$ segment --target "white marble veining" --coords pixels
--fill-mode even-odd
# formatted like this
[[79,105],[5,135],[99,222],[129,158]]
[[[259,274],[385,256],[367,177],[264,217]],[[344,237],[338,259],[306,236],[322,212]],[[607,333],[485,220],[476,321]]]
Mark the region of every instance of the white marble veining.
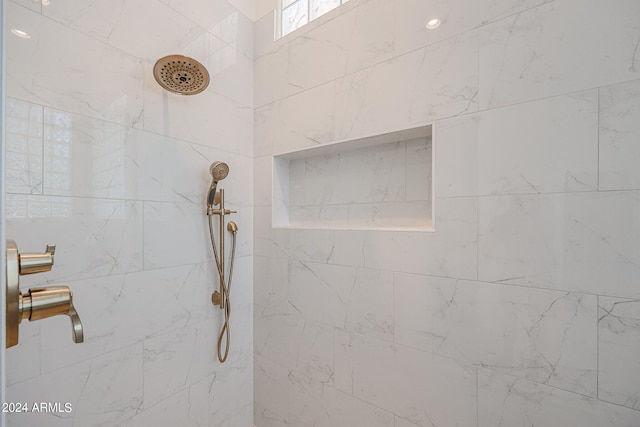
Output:
[[478,427],[519,427],[542,426],[585,427],[617,426],[622,427],[632,427],[640,424],[640,412],[555,388],[531,382],[490,370],[479,369],[478,376]]
[[42,11],[43,15],[89,36],[144,60],[152,62],[170,53],[182,53],[191,46],[201,44],[200,38],[212,37],[204,29],[160,2],[153,0],[125,0],[115,5],[108,0],[94,0],[89,3],[75,2],[61,2],[51,1]]
[[144,202],[144,263],[145,269],[158,268],[210,261],[213,257],[209,236],[205,206],[200,204]]
[[637,261],[640,255],[640,193],[634,191],[575,193],[519,196],[484,197],[479,199],[478,226],[478,280],[504,283],[633,298],[640,296],[637,284],[640,278],[640,265]]
[[[301,314],[305,320],[312,320],[338,327],[345,327],[347,311],[346,301],[351,289],[354,285],[356,277],[356,272],[355,268],[342,266],[299,261],[292,261],[289,266],[289,288],[290,302]],[[323,301],[323,304],[317,304],[317,301]]]
[[208,320],[193,325],[177,332],[172,332],[149,339],[144,342],[144,402],[145,408],[170,396],[206,377],[215,373],[219,366],[216,355],[216,345],[220,323]]
[[195,389],[194,387],[183,390],[173,395],[167,399],[152,406],[138,413],[133,417],[119,425],[133,427],[139,426],[164,425],[177,425],[184,424],[195,427],[208,427],[207,400],[207,394],[200,389]]
[[444,278],[401,274],[395,275],[395,342],[482,366],[490,367],[514,375],[582,394],[596,396],[597,341],[596,324],[596,296],[467,281]]
[[[634,426],[639,424],[635,389],[638,353],[634,345],[636,302],[616,305],[615,314],[598,322],[598,299],[601,311],[621,298],[638,298],[638,195],[635,189],[636,97],[638,72],[639,6],[634,0],[557,0],[351,1],[346,8],[272,43],[271,14],[256,23],[255,152],[256,157],[255,238],[255,423],[258,427],[339,425],[340,420],[326,416],[349,407],[341,417],[353,425],[377,425],[365,403],[393,415],[391,422],[379,414],[380,425],[400,427],[451,426]],[[339,170],[325,161],[307,201],[306,164],[272,170],[266,158],[284,152],[433,122],[433,233],[311,228],[321,220],[332,225],[353,218],[384,223],[384,206],[351,197],[330,205],[331,199],[346,192],[343,184],[332,194],[327,176]],[[406,170],[406,200],[430,201],[414,183],[430,180],[425,168]],[[298,221],[299,229],[271,228],[273,202],[275,225],[280,225],[285,192],[293,201],[286,219]],[[368,195],[362,168],[357,167],[355,198]],[[260,176],[281,178],[285,168],[289,186],[271,188]],[[443,20],[434,32],[423,27],[432,14]],[[407,165],[420,157],[420,150],[406,156]],[[332,347],[323,328],[335,329]],[[404,215],[410,209],[394,199]],[[329,390],[339,399],[326,398]]]
[[431,144],[427,138],[400,141],[354,149],[344,149],[332,154],[318,154],[310,153],[307,157],[288,160],[275,159],[274,164],[276,179],[275,185],[280,186],[282,210],[274,219],[276,224],[289,226],[382,227],[394,228],[419,227],[426,229],[432,225],[431,184]]
[[325,84],[256,109],[254,117],[255,131],[255,156],[260,156],[294,150],[335,141],[336,106],[335,83],[331,82]]
[[252,144],[253,130],[251,123],[254,111],[251,107],[230,99],[211,90],[207,90],[195,96],[182,96],[170,93],[162,89],[157,83],[153,77],[151,64],[145,64],[145,77],[144,87],[145,91],[144,106],[144,129],[148,131],[161,134],[226,151],[250,156],[253,152]]
[[[331,82],[282,100],[280,104],[279,117],[283,127],[282,133],[276,136],[281,139],[278,146],[273,147],[275,152],[295,149],[335,141],[335,135],[334,130],[337,117],[336,110],[335,82]],[[314,107],[309,108],[310,104]]]
[[[392,414],[366,402],[328,386],[312,381],[296,372],[290,372],[285,368],[262,357],[256,356],[256,371],[255,383],[257,399],[255,405],[255,424],[264,427],[273,427],[283,425],[294,425],[304,427],[348,427],[356,425],[363,425],[379,427],[393,427],[394,422]],[[277,409],[277,414],[272,410]]]
[[126,126],[82,115],[74,114],[59,110],[44,108],[44,194],[51,195],[113,198],[127,198],[132,199],[138,196],[138,183],[140,172],[135,156],[135,148],[128,142]]
[[6,370],[6,385],[10,386],[17,383],[39,376],[41,373],[41,344],[40,340],[41,334],[41,323],[24,321],[20,323],[19,336],[19,341],[17,345],[6,350],[7,359],[11,361],[11,369]]
[[254,82],[255,86],[254,91],[254,104],[256,108],[263,106],[288,96],[289,92],[289,81],[288,77],[289,69],[289,50],[287,45],[268,53],[268,54],[256,58],[254,65]]
[[45,275],[25,276],[21,278],[21,285],[29,285],[55,281],[74,280],[142,270],[142,202],[70,197],[7,195],[6,202],[6,217],[7,237],[16,240],[21,251],[27,252],[40,251],[44,242],[56,243],[55,268]]
[[640,189],[640,173],[637,167],[640,157],[640,146],[637,141],[640,130],[640,109],[638,101],[640,100],[640,80],[601,88],[600,92],[599,176],[599,190]]
[[[74,344],[69,336],[69,318],[57,317],[38,323],[43,331],[40,335],[41,360],[42,371],[47,372],[103,354],[169,331],[179,330],[208,318],[213,318],[216,313],[210,303],[210,295],[214,288],[214,273],[208,263],[168,268],[76,281],[67,283],[74,292],[74,302],[81,317],[85,332],[85,342],[81,345]],[[151,297],[153,304],[149,303]]]
[[7,38],[7,94],[13,97],[69,111],[105,119],[130,126],[141,126],[140,120],[143,110],[143,66],[141,60],[33,12],[8,2],[8,26],[26,31],[32,37],[28,40],[14,36]]
[[[486,24],[518,13],[550,1],[551,0],[492,0],[488,1],[466,0],[458,0],[454,2],[447,0],[433,0],[429,1],[417,0],[395,0],[395,48],[397,54],[405,53],[445,39],[474,29]],[[432,18],[439,18],[443,23],[437,30],[425,31],[425,23]]]
[[41,13],[42,9],[42,0],[10,0],[13,2],[22,6],[30,9],[36,12]]
[[598,363],[598,397],[603,400],[625,406],[636,410],[640,409],[640,390],[638,390],[638,381],[640,377],[640,362],[638,356],[640,352],[640,302],[636,300],[630,300],[606,297],[599,297],[598,336],[599,340]]
[[637,53],[640,30],[636,24],[640,16],[640,3],[630,0],[615,0],[608,2],[596,0],[564,0],[551,2],[493,23],[480,29],[480,64],[479,69],[480,109],[492,108],[634,79],[640,77],[640,57]]
[[507,108],[499,108],[472,115],[440,121],[436,126],[437,161],[436,194],[441,197],[478,196],[500,194],[519,194],[559,192],[593,191],[597,189],[598,169],[598,95],[595,89],[517,105]]
[[[272,50],[275,38],[276,38],[276,31],[274,27],[276,10],[277,9],[273,8],[266,13],[254,22],[254,55],[256,60],[267,53]],[[258,78],[257,72],[254,78]]]
[[354,396],[414,422],[421,426],[447,426],[451,425],[468,426],[476,426],[476,368],[428,353],[383,341],[336,331],[336,365],[346,362],[352,365],[336,371],[335,377],[336,381],[351,382]]
[[187,1],[177,0],[168,0],[168,5],[180,14],[185,16],[197,23],[216,37],[223,41],[235,49],[253,59],[253,23],[228,2],[212,2],[205,0],[191,0]]
[[294,302],[286,301],[280,304],[273,304],[269,307],[255,306],[255,317],[257,322],[266,327],[256,331],[254,339],[255,354],[280,362],[289,366],[297,372],[313,380],[328,384],[332,384],[334,372],[333,328],[329,325],[305,319],[305,313],[298,310]]
[[53,427],[77,425],[118,425],[142,409],[143,404],[142,345],[137,344],[101,356],[89,361],[76,364],[9,387],[7,392],[13,402],[60,402],[63,409],[66,402],[71,404],[72,412],[51,412],[47,413],[35,412],[11,414],[8,418],[8,425],[12,427],[30,427],[44,425]]
[[387,132],[391,129],[400,129],[422,124],[442,118],[477,111],[478,80],[477,69],[477,55],[478,43],[477,34],[474,32],[449,39],[406,54],[375,66],[363,69],[336,81],[336,139],[340,139],[379,132]]
[[[254,371],[253,356],[251,352],[241,360],[229,362],[213,376],[204,381],[199,390],[209,402],[208,409],[208,427],[240,427],[251,426],[253,422],[253,379]],[[191,387],[191,391],[195,392],[198,384]]]
[[6,98],[6,143],[5,154],[6,158],[5,165],[5,187],[7,193],[42,194],[43,188],[43,174],[42,170],[43,154],[43,110],[41,106],[11,98]]
[[[477,274],[476,261],[477,253],[476,200],[472,198],[436,199],[435,233],[418,233],[404,232],[394,233],[379,231],[372,232],[360,231],[344,231],[336,232],[327,243],[322,246],[323,250],[316,255],[310,251],[297,255],[305,259],[324,259],[332,263],[395,271],[450,277],[455,277],[475,280]],[[306,244],[313,248],[320,248],[320,242],[307,240]]]
[[[72,343],[68,316],[59,316],[21,324],[20,345],[7,351],[8,390],[5,401],[71,402],[73,413],[10,416],[9,425],[35,427],[174,425],[241,427],[252,425],[253,282],[253,30],[251,22],[227,2],[128,0],[115,4],[100,0],[81,3],[20,0],[7,3],[7,25],[29,33],[30,40],[7,33],[8,144],[8,164],[13,168],[7,179],[7,237],[16,240],[22,252],[41,252],[47,242],[58,244],[52,272],[20,278],[23,288],[40,284],[68,285],[74,293],[74,302],[84,326],[84,344]],[[217,287],[203,203],[211,178],[207,169],[213,160],[227,161],[232,172],[221,185],[227,190],[227,206],[240,212],[232,217],[240,226],[232,295],[232,347],[226,366],[215,359],[215,346],[223,314],[211,304],[211,292]],[[183,97],[163,91],[153,79],[152,66],[157,57],[177,52],[200,60],[213,77],[209,89],[195,97]]]
[[204,60],[204,64],[207,68],[210,74],[211,81],[208,89],[240,103],[245,106],[252,107],[254,95],[253,72],[254,63],[251,58],[240,52],[230,45],[224,45],[221,49],[213,53],[208,59]]
[[387,0],[370,0],[366,7],[360,7],[343,14],[308,32],[304,36],[295,38],[288,44],[289,52],[289,94],[297,93],[335,79],[390,58],[394,52],[394,27],[388,23],[393,13],[394,3]]

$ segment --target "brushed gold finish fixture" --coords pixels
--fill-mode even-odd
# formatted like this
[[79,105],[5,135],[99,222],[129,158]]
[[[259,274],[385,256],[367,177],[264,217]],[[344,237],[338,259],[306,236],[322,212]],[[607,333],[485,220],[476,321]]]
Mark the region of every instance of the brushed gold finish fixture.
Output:
[[[218,182],[226,177],[230,171],[227,164],[223,162],[215,162],[209,167],[212,180],[207,196],[207,212],[210,237],[219,279],[219,289],[212,294],[212,304],[220,307],[224,312],[224,323],[218,339],[217,351],[219,362],[224,363],[227,359],[230,346],[230,335],[229,326],[231,307],[229,294],[233,273],[238,225],[230,220],[227,225],[227,230],[232,233],[232,251],[228,278],[225,278],[225,236],[225,216],[238,212],[233,210],[225,209],[224,189],[217,190]],[[215,240],[213,222],[213,215],[219,216],[219,254]],[[223,340],[225,344],[224,353],[222,349]]]
[[199,62],[194,59],[180,55],[170,55],[162,58],[157,61],[153,68],[154,77],[158,84],[166,90],[176,94],[187,95],[192,95],[200,93],[208,87],[210,80],[209,74],[205,67]]
[[83,328],[78,314],[73,304],[73,294],[67,286],[38,287],[29,289],[26,294],[21,293],[19,287],[19,276],[24,275],[50,271],[54,263],[55,245],[47,245],[45,253],[28,253],[20,254],[14,241],[8,240],[6,244],[6,348],[17,345],[19,340],[19,325],[24,318],[34,321],[57,315],[66,315],[70,317],[72,325],[72,338],[75,343],[83,343]]

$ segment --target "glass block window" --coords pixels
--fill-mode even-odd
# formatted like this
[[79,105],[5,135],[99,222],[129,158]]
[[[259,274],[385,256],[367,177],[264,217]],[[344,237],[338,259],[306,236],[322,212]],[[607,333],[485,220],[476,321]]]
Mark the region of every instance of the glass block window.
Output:
[[281,35],[284,36],[337,7],[349,0],[281,0]]

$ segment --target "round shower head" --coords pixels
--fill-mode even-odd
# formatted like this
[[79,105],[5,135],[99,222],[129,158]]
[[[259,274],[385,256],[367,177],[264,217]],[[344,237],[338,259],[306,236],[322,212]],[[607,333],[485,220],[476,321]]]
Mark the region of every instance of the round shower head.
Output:
[[179,55],[169,55],[158,60],[154,67],[154,77],[160,86],[173,93],[185,95],[191,95],[199,93],[206,89],[210,80],[209,73],[203,65],[194,59]]
[[229,168],[226,163],[219,161],[215,161],[217,162],[212,163],[210,167],[210,173],[215,181],[223,180],[227,176],[229,172]]

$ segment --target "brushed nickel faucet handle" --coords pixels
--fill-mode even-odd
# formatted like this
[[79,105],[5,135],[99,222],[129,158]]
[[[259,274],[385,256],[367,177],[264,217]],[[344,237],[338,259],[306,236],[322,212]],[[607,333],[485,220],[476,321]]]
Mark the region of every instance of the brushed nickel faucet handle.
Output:
[[6,244],[6,342],[7,348],[17,345],[19,336],[19,325],[23,319],[34,321],[57,315],[66,315],[70,317],[72,325],[72,337],[75,343],[82,343],[84,339],[83,328],[80,318],[73,304],[73,294],[67,286],[55,286],[31,288],[24,295],[19,288],[19,275],[42,272],[52,270],[55,245],[47,245],[45,253],[34,253],[20,254],[14,241],[8,240]]
[[84,340],[83,330],[83,326],[75,308],[72,303],[67,313],[70,318],[72,323],[72,338],[75,343],[82,343]]
[[72,338],[75,343],[83,343],[83,327],[79,316],[73,304],[73,295],[70,289],[66,286],[52,286],[50,287],[41,287],[28,289],[28,293],[21,295],[19,307],[21,319],[28,319],[31,321],[39,320],[58,315],[66,315],[70,317],[72,325]]
[[56,246],[55,244],[48,244],[44,253],[23,253],[19,254],[19,274],[24,275],[45,272],[49,271],[52,269],[54,262],[54,257]]

